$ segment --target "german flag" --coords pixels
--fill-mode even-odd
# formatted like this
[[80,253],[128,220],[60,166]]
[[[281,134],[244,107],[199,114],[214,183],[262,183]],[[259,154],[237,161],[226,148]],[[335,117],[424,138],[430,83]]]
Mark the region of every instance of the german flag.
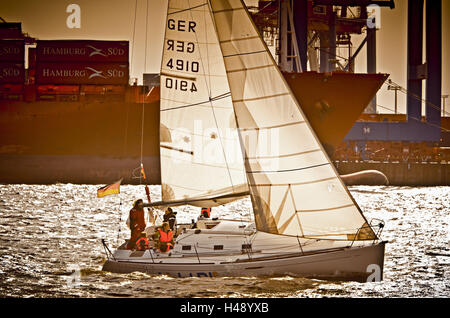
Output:
[[97,192],[97,198],[100,198],[108,195],[115,194],[119,194],[120,192],[120,186],[122,179],[120,179],[120,180],[110,185],[107,185],[98,189]]

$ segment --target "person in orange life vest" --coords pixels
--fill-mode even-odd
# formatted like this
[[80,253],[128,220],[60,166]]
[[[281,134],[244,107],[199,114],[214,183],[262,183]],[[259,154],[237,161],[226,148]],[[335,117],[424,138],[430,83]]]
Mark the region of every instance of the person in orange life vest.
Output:
[[169,223],[165,222],[164,222],[162,226],[158,228],[159,239],[158,246],[158,247],[161,252],[166,252],[173,248],[174,242],[173,237],[173,233],[170,229]]
[[143,199],[138,199],[140,200],[136,200],[132,208],[129,213],[131,236],[127,246],[130,250],[135,247],[135,244],[138,239],[140,235],[145,229],[146,226],[145,221],[143,205]]
[[[201,212],[198,218],[199,220],[207,218],[210,218],[212,208],[203,208],[202,207]],[[194,220],[192,220],[192,227],[190,228],[194,229],[197,228],[197,222],[194,223]]]
[[143,251],[149,249],[150,246],[149,241],[148,241],[146,232],[142,232],[139,238],[136,242],[136,249],[140,251]]
[[204,218],[210,218],[211,212],[212,209],[210,208],[203,208],[202,207],[200,216]]

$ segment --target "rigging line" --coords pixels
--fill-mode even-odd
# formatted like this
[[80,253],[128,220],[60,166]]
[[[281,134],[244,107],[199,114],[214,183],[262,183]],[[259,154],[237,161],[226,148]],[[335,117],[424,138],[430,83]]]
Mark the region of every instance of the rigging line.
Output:
[[216,101],[225,98],[229,97],[232,95],[229,93],[225,94],[223,94],[212,98],[209,100],[192,104],[191,104],[180,106],[169,108],[161,109],[160,112],[166,111],[179,109],[189,107],[198,106],[204,104],[209,103],[212,101]]
[[[440,126],[433,124],[427,121],[422,122],[422,120],[420,120],[414,117],[410,116],[408,117],[410,118],[423,123],[424,124],[438,128],[439,128],[443,131],[448,132],[450,132],[450,130],[447,129],[442,126],[442,125]],[[394,112],[394,110],[388,108],[381,105],[377,104],[377,107],[383,108]]]
[[381,105],[379,104],[376,105],[376,106],[390,111],[394,113],[395,113],[395,110],[389,108]]
[[259,50],[261,51],[256,51],[240,53],[227,55],[223,55],[224,58],[239,56],[248,55],[263,53],[267,53],[266,52],[265,50]]
[[315,50],[319,50],[321,52],[328,54],[328,55],[336,58],[340,58],[346,61],[350,60],[349,59],[349,58],[344,57],[337,54],[333,54],[330,52],[325,48],[318,47],[314,47]]
[[311,166],[298,168],[281,170],[276,170],[270,171],[266,170],[254,171],[250,171],[250,173],[273,173],[290,172],[304,170],[318,167],[327,165],[331,164],[328,162],[326,163],[320,164]]
[[130,66],[133,66],[135,49],[135,35],[136,25],[137,7],[137,0],[135,0],[135,8],[133,24],[132,39],[132,48],[131,61]]
[[[133,22],[132,41],[132,50],[130,63],[130,67],[131,69],[134,65],[134,54],[136,46],[135,41],[136,29],[136,25],[137,5],[137,0],[135,0],[134,3],[134,17]],[[130,111],[130,107],[127,103],[127,113],[125,123],[125,134],[123,142],[123,155],[125,155],[127,151],[128,143],[128,120]]]
[[135,44],[136,26],[137,5],[137,0],[135,0],[134,3],[134,15],[133,24],[132,39],[133,43],[131,47],[132,52],[131,55],[130,66],[131,68],[134,64],[133,65],[134,59],[134,53],[136,45]]
[[169,13],[167,15],[177,14],[182,12],[189,11],[193,9],[199,8],[208,4],[206,1],[205,3],[192,7]]
[[423,120],[413,117],[414,116],[410,116],[408,117],[424,124],[426,124],[430,126],[432,126],[436,128],[440,128],[442,130],[446,132],[450,132],[450,130],[447,129],[441,126],[436,125],[426,121],[424,122],[421,121]]
[[[227,159],[222,138],[220,131],[218,131],[218,135],[224,160],[226,164],[228,174],[231,186],[234,192],[234,186],[233,181]],[[207,80],[204,76],[205,84],[207,87],[210,104],[216,127],[219,128],[213,104],[212,105],[211,90],[211,83],[208,84]],[[206,21],[207,17],[205,13],[207,13],[213,25],[215,22],[213,17],[211,5],[208,0],[208,6],[207,10],[204,10],[205,28],[206,26]],[[205,64],[201,53],[200,46],[199,48],[199,55],[203,70],[203,73],[205,73]],[[199,40],[196,32],[194,32],[197,43],[199,43]],[[194,21],[192,10],[190,10],[190,16]],[[207,32],[205,32],[205,39],[207,43]],[[217,35],[216,33],[216,42],[219,46]],[[208,75],[210,72],[210,68],[208,63]],[[207,56],[209,52],[208,49],[208,45],[207,48]],[[188,4],[190,7],[190,1],[188,0]],[[211,80],[209,76],[209,81]],[[209,59],[209,56],[206,57]]]
[[[141,135],[140,164],[141,170],[143,167],[143,147],[144,131],[145,105],[145,100],[146,96],[147,95],[143,94],[142,104],[142,108],[141,129]],[[145,36],[144,63],[144,72],[145,74],[147,63],[147,51],[148,29],[148,0],[146,0],[146,21]],[[142,172],[140,172],[139,175],[139,179],[140,185],[142,182]],[[144,86],[142,86],[143,91],[144,90]]]
[[[424,102],[433,108],[434,108],[437,110],[442,111],[442,109],[438,106],[427,100],[422,98],[419,96],[411,92],[402,86],[391,80],[388,82],[382,83],[389,86],[390,84],[391,83],[399,87],[401,92],[407,95],[409,95],[419,101]],[[449,115],[450,115],[450,113],[446,111],[444,112]]]
[[[441,126],[436,125],[428,122],[428,121],[423,122],[415,117],[409,116],[409,118],[414,119],[414,120],[422,122],[423,124],[429,125],[434,127],[439,128],[446,132],[449,132],[450,130],[447,129]],[[378,104],[377,103],[377,107],[383,108],[390,111],[394,112],[395,111],[391,109]]]
[[[135,8],[133,24],[132,37],[132,51],[130,63],[130,68],[132,68],[134,62],[135,44],[135,35],[136,25],[137,5],[137,0],[135,0]],[[125,156],[127,149],[128,129],[129,110],[129,106],[127,106],[126,121],[125,128],[125,132],[123,148],[123,153]]]

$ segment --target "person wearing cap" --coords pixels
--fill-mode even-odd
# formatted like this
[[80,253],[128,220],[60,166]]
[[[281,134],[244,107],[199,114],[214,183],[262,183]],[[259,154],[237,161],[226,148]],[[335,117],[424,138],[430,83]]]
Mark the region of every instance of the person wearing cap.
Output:
[[130,210],[129,215],[130,223],[131,237],[127,245],[128,249],[133,249],[140,235],[145,229],[146,226],[145,221],[143,205],[143,199],[139,199],[134,202],[133,208]]
[[163,217],[163,222],[168,222],[170,228],[173,232],[176,222],[176,216],[177,212],[174,212],[170,207],[168,208],[167,208]]
[[168,223],[164,222],[161,227],[159,227],[157,231],[159,235],[158,234],[159,238],[157,242],[157,246],[160,251],[164,253],[168,251],[173,248],[174,242],[173,237],[173,233]]
[[144,251],[148,249],[149,249],[150,245],[149,241],[148,241],[146,232],[141,232],[139,239],[136,241],[135,246],[136,244],[136,249],[140,251]]

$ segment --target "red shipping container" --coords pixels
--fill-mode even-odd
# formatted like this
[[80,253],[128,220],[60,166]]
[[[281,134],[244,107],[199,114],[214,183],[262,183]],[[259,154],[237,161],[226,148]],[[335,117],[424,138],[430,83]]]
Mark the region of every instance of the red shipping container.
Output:
[[23,63],[1,62],[0,63],[0,84],[23,84],[25,80],[25,72],[24,65]]
[[41,84],[88,84],[101,85],[105,84],[122,85],[128,84],[129,78],[129,70],[128,63],[37,63],[36,70],[36,83]]
[[36,65],[36,48],[28,48],[28,69],[35,69]]
[[24,85],[20,84],[2,84],[4,85],[0,85],[0,92],[4,93],[15,94],[20,94],[24,91],[23,90]]
[[25,44],[23,40],[0,40],[0,61],[5,62],[14,62],[23,63],[24,61]]
[[39,95],[45,94],[56,95],[65,95],[69,94],[70,95],[79,93],[79,86],[59,85],[39,85],[38,84],[37,89]]
[[57,62],[61,61],[74,62],[113,62],[128,63],[129,59],[129,45],[128,41],[106,41],[84,40],[39,40],[37,43],[37,62]]
[[110,95],[119,94],[123,95],[125,92],[125,87],[123,86],[107,85],[83,85],[81,88],[81,93],[82,91],[85,95],[92,94],[98,95],[99,94],[103,95],[105,94]]

